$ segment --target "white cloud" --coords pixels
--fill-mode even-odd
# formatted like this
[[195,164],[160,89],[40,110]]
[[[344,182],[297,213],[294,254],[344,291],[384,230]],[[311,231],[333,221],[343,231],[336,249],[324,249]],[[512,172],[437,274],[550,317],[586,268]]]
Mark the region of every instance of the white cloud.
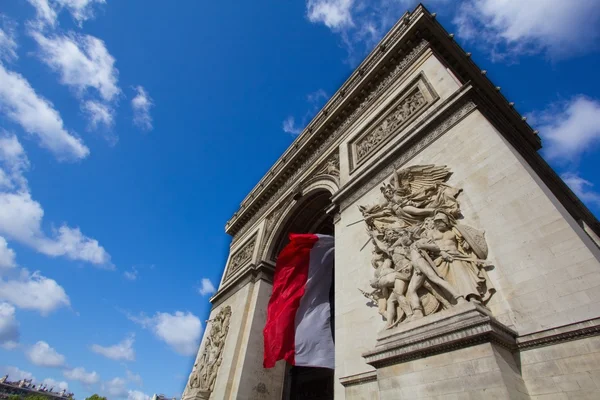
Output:
[[42,341],[38,341],[35,345],[31,346],[30,349],[25,353],[30,362],[37,366],[48,367],[61,367],[65,365],[65,359],[64,355],[60,354],[53,348],[49,346],[46,342]]
[[308,94],[307,97],[307,101],[311,104],[317,109],[329,98],[329,96],[323,89],[319,89],[314,92]]
[[120,92],[118,85],[118,70],[114,67],[115,59],[108,51],[103,41],[91,35],[81,35],[73,33],[66,35],[45,36],[39,31],[33,29],[30,33],[40,47],[40,56],[43,62],[60,75],[60,82],[74,89],[80,97],[90,89],[95,89],[104,101],[112,101]]
[[65,289],[54,280],[41,275],[39,272],[30,273],[25,269],[21,271],[20,279],[13,280],[0,280],[0,300],[4,300],[9,302],[20,308],[39,311],[42,315],[46,315],[51,312],[61,307],[66,307],[70,305],[69,296],[65,293]]
[[135,281],[137,279],[138,275],[138,270],[134,267],[133,266],[131,271],[125,271],[123,274],[125,278],[131,281]]
[[93,8],[95,4],[106,4],[106,0],[55,0],[58,5],[62,7],[67,8],[73,17],[80,25],[85,21],[94,17],[94,8]]
[[57,14],[63,9],[67,9],[80,26],[81,26],[83,22],[94,17],[94,11],[93,6],[96,4],[105,4],[106,0],[26,0],[36,9],[36,18],[40,28],[46,25],[53,27],[57,22]]
[[139,386],[142,386],[143,382],[143,381],[140,375],[139,374],[135,374],[128,370],[126,370],[126,374],[127,380],[136,384]]
[[[480,44],[483,48],[490,49],[496,59],[509,55],[544,52],[553,59],[563,58],[589,51],[596,47],[600,32],[600,8],[596,2],[587,0],[573,0],[569,1],[557,0],[470,0],[461,4],[456,13],[454,21],[458,28],[457,34],[468,41]],[[586,27],[579,30],[575,27]]]
[[102,386],[102,391],[112,397],[122,398],[127,396],[128,392],[126,388],[126,381],[122,378],[116,377],[111,380],[103,383]]
[[532,125],[536,126],[547,145],[544,150],[546,158],[562,161],[574,161],[587,151],[600,142],[600,106],[600,101],[580,95],[573,98],[569,101],[551,105],[545,111],[533,113],[529,116]]
[[36,380],[31,372],[25,371],[13,366],[0,366],[0,374],[4,375],[9,374],[9,381],[18,381],[22,379],[29,379]]
[[153,130],[152,122],[152,118],[150,114],[150,108],[154,105],[152,100],[145,89],[141,86],[138,86],[135,88],[136,92],[136,96],[132,99],[131,103],[133,111],[133,121],[136,126],[143,130],[148,131]]
[[13,268],[16,266],[15,259],[16,256],[14,250],[10,249],[5,239],[0,236],[0,270],[9,268]]
[[583,202],[600,208],[600,193],[594,190],[594,184],[587,180],[582,178],[576,173],[572,172],[561,174],[561,177],[564,181]]
[[16,60],[18,57],[16,51],[18,46],[15,40],[15,24],[11,21],[4,17],[0,13],[0,60],[11,61]]
[[91,385],[95,384],[99,382],[100,378],[99,374],[95,371],[91,372],[87,372],[84,368],[80,367],[63,371],[63,375],[68,379],[78,381],[86,385]]
[[216,289],[210,280],[204,277],[201,281],[201,285],[198,290],[200,294],[200,295],[204,296],[216,293]]
[[15,72],[8,71],[0,62],[0,110],[7,118],[20,125],[24,131],[37,137],[41,145],[51,151],[60,160],[76,160],[84,158],[89,154],[89,149],[77,138],[65,130],[62,119],[51,103],[38,95],[23,76]]
[[307,16],[311,22],[315,23],[319,22],[324,24],[331,29],[340,29],[353,26],[354,24],[351,11],[354,1],[352,0],[308,0],[306,4],[307,10]]
[[306,0],[307,17],[311,23],[323,24],[340,37],[342,45],[348,52],[348,62],[352,65],[358,64],[363,58],[404,13],[418,4],[417,0],[372,0],[368,1],[360,0]]
[[128,393],[127,400],[149,400],[150,398],[150,396],[140,391],[134,390],[129,390]]
[[48,25],[53,26],[56,24],[57,14],[55,10],[50,5],[48,0],[26,0],[36,9],[36,17],[39,25]]
[[108,105],[97,101],[89,100],[83,103],[81,107],[83,111],[87,116],[89,121],[89,125],[91,129],[98,129],[101,125],[109,129],[113,127],[114,121],[114,110]]
[[64,381],[57,381],[51,378],[47,378],[42,381],[42,382],[48,389],[49,391],[52,387],[54,392],[58,392],[62,390],[68,390],[68,383]]
[[117,344],[110,346],[105,347],[97,344],[93,344],[91,348],[93,352],[100,354],[108,358],[115,360],[135,361],[135,352],[133,348],[134,340],[134,335],[129,336]]
[[110,258],[102,246],[100,246],[97,240],[89,238],[83,235],[79,228],[73,228],[63,225],[56,231],[54,240],[47,240],[40,243],[39,251],[45,254],[55,256],[66,256],[71,259],[76,260],[82,260],[90,262],[97,265],[105,265],[106,268],[113,269],[113,265],[106,265]]
[[0,346],[9,349],[16,347],[20,337],[19,324],[16,319],[15,308],[11,304],[5,303],[0,303]]
[[301,133],[302,132],[302,128],[301,127],[296,125],[294,116],[288,116],[283,122],[282,127],[283,131],[290,134],[297,135]]
[[302,118],[301,123],[297,124],[293,116],[288,116],[283,122],[282,128],[284,132],[296,135],[300,134],[310,119],[314,117],[320,108],[322,107],[329,97],[327,93],[322,89],[319,89],[309,94],[305,97],[309,106],[307,110]]
[[201,320],[192,313],[177,311],[173,314],[157,312],[153,317],[149,317],[142,315],[140,317],[128,316],[129,319],[152,331],[158,338],[168,344],[173,350],[182,355],[192,355],[197,352],[202,328]]
[[21,145],[15,135],[0,134],[0,184],[0,234],[27,245],[44,254],[51,256],[65,256],[71,259],[87,261],[105,268],[114,268],[110,262],[110,257],[98,241],[83,235],[79,228],[72,228],[64,224],[60,228],[53,230],[51,237],[46,235],[41,228],[44,211],[39,203],[32,199],[24,174],[29,166],[29,162]]
[[15,135],[4,132],[0,134],[0,169],[4,175],[0,186],[0,190],[5,189],[12,189],[25,190],[27,186],[27,182],[23,174],[29,167],[29,162],[23,148]]

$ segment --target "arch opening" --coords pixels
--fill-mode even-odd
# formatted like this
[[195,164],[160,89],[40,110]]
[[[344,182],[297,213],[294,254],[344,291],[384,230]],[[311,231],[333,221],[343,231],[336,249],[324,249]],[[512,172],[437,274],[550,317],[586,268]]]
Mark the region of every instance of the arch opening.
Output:
[[[307,233],[324,234],[334,236],[334,228],[333,217],[325,212],[331,205],[331,193],[327,190],[319,189],[304,195],[291,210],[288,217],[283,222],[272,245],[271,258],[276,260],[276,257],[289,242],[289,233]],[[298,367],[287,365],[282,400],[332,400],[334,388],[334,371],[329,369],[309,367]],[[332,279],[329,296],[331,308],[330,312],[331,324],[331,333],[335,343],[334,330],[334,279]],[[331,273],[334,274],[335,265]]]

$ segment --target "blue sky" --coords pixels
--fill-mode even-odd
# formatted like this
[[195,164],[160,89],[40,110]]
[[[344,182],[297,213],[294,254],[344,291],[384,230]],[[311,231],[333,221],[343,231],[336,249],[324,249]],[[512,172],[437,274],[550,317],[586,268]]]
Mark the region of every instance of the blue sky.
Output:
[[[383,34],[415,2],[407,0],[336,0],[223,2],[127,0],[1,0],[0,5],[0,339],[0,372],[68,387],[79,399],[97,391],[112,399],[142,400],[156,392],[179,397],[185,384],[210,307],[208,300],[223,271],[230,240],[223,227],[244,197]],[[600,9],[598,2],[583,0],[488,0],[459,2],[436,0],[425,3],[501,89],[544,139],[543,155],[597,216],[600,212],[598,163],[600,135],[600,84],[597,78]]]

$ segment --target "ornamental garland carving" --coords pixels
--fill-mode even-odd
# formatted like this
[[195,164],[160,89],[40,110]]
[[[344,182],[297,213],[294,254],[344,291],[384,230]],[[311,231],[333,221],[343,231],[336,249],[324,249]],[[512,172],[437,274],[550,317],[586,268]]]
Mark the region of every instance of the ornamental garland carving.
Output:
[[485,305],[495,291],[486,271],[488,250],[484,232],[459,222],[462,217],[458,197],[462,190],[452,187],[446,183],[452,172],[446,166],[418,165],[399,170],[394,168],[392,179],[380,187],[383,202],[370,206],[358,206],[364,218],[372,249],[371,265],[374,270],[370,291],[360,291],[377,305],[379,313],[384,317],[388,329],[405,322],[409,322],[454,306],[468,302]]
[[418,87],[391,110],[388,116],[378,123],[378,125],[367,134],[358,140],[355,144],[354,150],[356,155],[356,161],[359,162],[363,160],[393,133],[403,126],[419,111],[427,104],[427,100]]
[[213,390],[218,371],[222,361],[223,349],[229,328],[231,313],[231,306],[225,306],[220,311],[213,320],[207,321],[212,323],[210,331],[206,339],[202,354],[195,364],[192,372],[190,375],[186,389],[185,399],[208,399]]
[[[275,193],[271,195],[247,221],[241,223],[241,227],[235,234],[234,241],[249,229],[257,220],[263,216],[265,211],[272,206],[275,201],[296,182],[298,177],[314,164],[315,162],[342,134],[375,100],[379,95],[383,93],[400,74],[429,46],[429,42],[422,38],[410,51],[406,56],[399,61],[372,90],[366,92],[364,97],[358,101],[360,102],[332,133],[328,134],[321,144],[309,154],[307,158],[286,177]],[[321,120],[309,124],[313,127],[317,127]],[[316,118],[324,118],[321,112]]]
[[247,264],[251,260],[253,255],[256,242],[256,234],[250,241],[245,244],[236,252],[232,255],[229,267],[227,276],[229,277],[242,267]]

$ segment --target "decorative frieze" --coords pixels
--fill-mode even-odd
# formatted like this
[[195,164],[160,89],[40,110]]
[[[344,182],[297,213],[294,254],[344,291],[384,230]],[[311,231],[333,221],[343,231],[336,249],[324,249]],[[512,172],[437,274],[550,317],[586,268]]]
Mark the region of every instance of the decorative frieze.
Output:
[[398,136],[399,132],[403,129],[419,115],[430,105],[440,97],[437,94],[427,81],[423,73],[422,73],[398,95],[395,101],[377,116],[367,129],[350,142],[350,160],[351,172],[359,165],[373,154],[394,137]]
[[232,275],[242,267],[247,264],[251,261],[256,243],[256,235],[253,237],[237,251],[232,255],[229,265],[227,276],[228,278]]
[[407,121],[419,111],[427,102],[420,90],[417,89],[396,106],[391,114],[381,122],[365,136],[360,139],[355,145],[356,159],[359,163],[368,155],[381,143],[394,132],[407,123]]

